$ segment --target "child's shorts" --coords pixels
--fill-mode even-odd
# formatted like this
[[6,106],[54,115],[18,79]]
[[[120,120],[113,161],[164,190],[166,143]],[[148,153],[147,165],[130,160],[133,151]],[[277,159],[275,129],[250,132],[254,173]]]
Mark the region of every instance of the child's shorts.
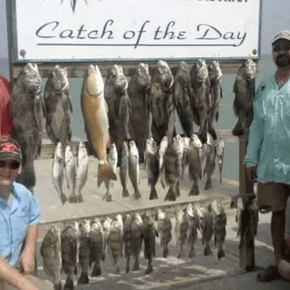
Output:
[[288,197],[290,194],[290,186],[286,184],[280,183],[268,182],[270,183],[258,183],[257,196],[257,205],[261,213],[266,213],[271,211],[274,212],[285,210],[287,202]]

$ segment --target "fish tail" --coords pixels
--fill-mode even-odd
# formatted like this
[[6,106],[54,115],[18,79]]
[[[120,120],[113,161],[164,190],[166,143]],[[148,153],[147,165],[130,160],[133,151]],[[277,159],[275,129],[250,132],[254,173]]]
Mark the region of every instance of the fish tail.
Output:
[[93,270],[91,274],[92,277],[100,276],[101,274],[101,268],[99,264],[97,263],[96,262]]
[[128,197],[130,195],[127,189],[128,188],[123,188],[122,197],[125,198],[123,197]]
[[113,170],[112,166],[107,162],[106,162],[102,164],[99,164],[98,171],[98,188],[104,180],[112,179],[113,180],[117,180],[117,177]]
[[225,255],[224,251],[222,247],[221,246],[218,250],[218,259],[224,258],[225,256]]
[[157,192],[154,186],[151,187],[151,188],[149,200],[155,199],[159,199],[158,198]]
[[141,198],[141,194],[139,190],[137,188],[134,193],[134,199],[136,200],[140,198]]
[[212,253],[211,249],[209,245],[206,245],[204,249],[204,255],[207,256],[211,255]]
[[240,136],[244,134],[243,122],[242,121],[240,117],[238,120],[238,121],[235,126],[233,130],[232,129],[232,134],[235,136]]

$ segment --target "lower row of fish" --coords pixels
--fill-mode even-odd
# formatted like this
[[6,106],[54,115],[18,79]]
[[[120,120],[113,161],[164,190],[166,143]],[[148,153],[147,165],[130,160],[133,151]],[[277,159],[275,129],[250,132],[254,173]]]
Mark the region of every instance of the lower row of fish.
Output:
[[[156,238],[159,238],[164,259],[169,256],[169,245],[174,234],[178,251],[177,257],[179,258],[185,255],[184,248],[188,248],[188,258],[195,257],[195,245],[200,231],[205,256],[212,254],[211,245],[212,237],[217,250],[218,259],[225,257],[223,246],[225,241],[227,217],[222,203],[213,198],[206,206],[202,206],[190,203],[187,204],[175,214],[175,229],[168,213],[159,209],[156,214],[146,210],[144,214],[135,213],[122,215],[118,214],[113,217],[107,217],[103,219],[95,218],[91,220],[86,219],[79,223],[75,222],[70,223],[62,230],[57,226],[52,226],[48,231],[42,242],[41,249],[44,270],[53,282],[55,289],[62,289],[61,276],[62,270],[67,276],[64,289],[74,289],[74,279],[79,264],[82,269],[78,279],[78,284],[89,284],[89,272],[91,268],[91,277],[102,275],[101,263],[105,260],[107,253],[113,258],[113,273],[120,273],[119,261],[123,256],[126,260],[126,272],[139,270],[140,264],[140,254],[144,243],[144,257],[148,262],[145,275],[150,274],[153,270],[153,259],[156,254]],[[130,263],[131,255],[134,260],[132,269]]]

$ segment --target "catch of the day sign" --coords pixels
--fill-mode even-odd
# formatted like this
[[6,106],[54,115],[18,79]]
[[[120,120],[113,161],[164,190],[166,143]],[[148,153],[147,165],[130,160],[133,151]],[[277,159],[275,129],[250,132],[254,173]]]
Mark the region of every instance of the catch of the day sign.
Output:
[[211,59],[234,58],[238,59],[250,57],[258,58],[260,53],[259,48],[260,0],[246,1],[186,1],[176,0],[166,1],[154,0],[142,1],[126,0],[122,1],[106,0],[95,1],[91,0],[49,0],[16,0],[11,15],[16,15],[12,22],[12,26],[17,47],[13,56],[13,61],[54,61],[65,60],[70,61],[89,60],[93,59],[106,60],[183,59],[204,58]]

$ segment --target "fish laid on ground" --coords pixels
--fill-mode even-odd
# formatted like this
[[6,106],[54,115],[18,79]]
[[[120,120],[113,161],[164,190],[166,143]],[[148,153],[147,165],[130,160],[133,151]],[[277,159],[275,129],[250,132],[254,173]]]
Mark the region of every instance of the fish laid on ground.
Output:
[[257,75],[257,66],[255,62],[251,59],[247,59],[244,64],[242,64],[238,71],[234,85],[233,90],[235,97],[233,105],[235,115],[238,117],[238,121],[233,129],[232,134],[236,136],[240,136],[244,134],[245,130],[249,128],[253,118],[253,101],[255,93],[255,79]]
[[158,209],[157,216],[158,231],[160,236],[160,244],[163,249],[163,257],[166,258],[169,256],[169,252],[168,245],[172,239],[172,235],[171,231],[172,229],[172,225],[171,220],[167,214],[160,209]]
[[214,243],[218,250],[218,259],[225,257],[225,254],[223,249],[223,245],[225,241],[226,234],[226,230],[227,218],[224,208],[220,201],[215,200],[214,198],[211,202],[211,211],[213,212],[214,218]]
[[158,198],[157,192],[155,187],[157,183],[159,175],[159,171],[158,152],[158,147],[156,143],[153,138],[154,137],[149,137],[146,141],[146,145],[144,155],[144,161],[147,171],[148,181],[148,185],[150,185],[150,191],[149,200],[155,199],[159,199]]
[[216,142],[216,154],[217,162],[219,170],[220,176],[220,183],[222,183],[222,175],[224,159],[225,142],[224,140],[221,136]]
[[192,107],[193,97],[193,93],[191,85],[190,77],[190,73],[188,65],[182,61],[177,68],[177,71],[174,77],[174,87],[173,96],[174,102],[179,118],[180,122],[185,133],[189,138],[193,133],[193,122],[197,123],[196,117],[193,113]]
[[91,261],[91,249],[89,240],[91,227],[90,225],[90,221],[86,219],[80,224],[79,249],[79,262],[81,266],[82,270],[80,276],[78,280],[78,284],[88,284],[89,280],[88,273]]
[[126,260],[126,272],[127,274],[130,270],[130,260],[132,253],[131,241],[132,233],[132,219],[130,214],[126,214],[124,218],[123,224],[124,226],[123,238],[124,248],[124,253]]
[[21,174],[17,179],[18,182],[31,189],[35,186],[36,180],[34,164],[34,160],[39,154],[39,148],[41,147],[42,133],[44,129],[45,119],[45,111],[43,97],[41,90],[41,77],[39,73],[38,66],[35,64],[27,63],[21,70],[13,86],[13,91],[11,97],[11,106],[15,136],[14,138],[19,142],[22,150],[23,161]]
[[193,100],[193,112],[197,117],[198,125],[200,126],[198,134],[199,138],[203,144],[207,142],[208,120],[209,113],[211,106],[210,82],[209,80],[208,71],[206,64],[204,60],[199,60],[193,64],[190,74],[191,76],[191,83],[193,90],[194,95]]
[[106,102],[108,106],[109,131],[110,133],[111,141],[116,144],[118,154],[120,154],[121,146],[122,142],[126,139],[125,137],[123,125],[119,118],[120,108],[120,102],[123,95],[127,95],[128,82],[124,74],[122,66],[118,65],[113,65],[109,70],[107,76],[104,89],[104,94]]
[[206,182],[204,187],[205,191],[213,188],[212,181],[212,177],[215,169],[216,163],[216,150],[215,143],[213,139],[210,134],[208,134],[207,141],[207,143],[203,144],[203,149],[202,147],[203,153],[203,158],[204,158],[203,162],[204,166],[203,167],[204,169],[203,176],[206,176]]
[[89,240],[91,251],[91,257],[90,262],[95,264],[91,274],[92,277],[101,275],[101,260],[105,261],[105,236],[103,228],[101,221],[97,218],[96,219],[95,217],[91,223],[91,228],[90,233]]
[[159,167],[160,180],[163,187],[164,188],[165,188],[164,165],[164,156],[168,146],[168,137],[166,136],[164,136],[161,141],[159,147],[158,155]]
[[175,110],[173,99],[173,87],[174,79],[171,71],[167,63],[160,60],[156,65],[150,88],[150,108],[152,115],[152,132],[154,140],[158,143],[156,144],[159,145],[163,137],[166,135],[171,139],[173,134],[174,126],[174,108]]
[[69,145],[67,145],[65,149],[65,156],[64,165],[66,177],[67,185],[69,189],[69,194],[70,194],[69,198],[69,202],[71,203],[75,203],[78,202],[78,198],[76,194],[75,193],[76,173],[76,166],[74,157],[71,146]]
[[67,72],[66,68],[62,68],[58,65],[55,65],[52,69],[47,80],[44,91],[44,99],[46,111],[46,130],[47,134],[50,139],[55,145],[59,142],[61,142],[64,149],[65,149],[67,144],[71,141],[72,131],[72,115],[73,109],[71,100],[69,82],[67,76]]
[[[117,146],[113,143],[110,149],[108,159],[109,164],[111,164],[114,173],[116,174],[117,168],[118,159],[118,155],[116,147]],[[112,197],[111,190],[115,181],[111,180],[106,180],[105,179],[106,193],[103,198],[104,201],[110,202],[112,201]]]
[[75,192],[78,198],[79,203],[80,202],[84,202],[83,197],[81,191],[85,184],[87,180],[88,175],[88,171],[89,159],[86,147],[84,142],[80,141],[79,144],[78,148],[77,165],[76,179],[75,186]]
[[217,138],[216,130],[215,125],[218,120],[219,116],[219,108],[222,96],[222,88],[221,84],[222,78],[222,72],[220,68],[219,62],[215,61],[212,62],[212,63],[208,65],[208,70],[210,83],[211,93],[211,105],[209,113],[208,126],[208,131],[212,136],[215,141]]
[[117,274],[120,272],[119,264],[119,260],[122,256],[122,252],[123,232],[123,221],[121,215],[117,214],[113,219],[111,223],[110,232],[108,238],[108,248],[110,251],[112,255],[114,262],[114,266],[115,268],[114,273]]
[[129,176],[134,189],[134,199],[136,200],[142,197],[139,189],[140,178],[139,165],[139,155],[138,150],[134,141],[135,140],[131,140],[129,143],[129,171]]
[[213,236],[214,230],[213,222],[214,222],[213,214],[208,207],[206,207],[196,206],[196,210],[198,217],[199,223],[199,227],[201,232],[202,238],[202,243],[204,246],[204,255],[207,256],[212,254],[212,251],[210,245],[210,240],[211,242]]
[[195,206],[191,205],[193,204],[188,204],[186,208],[186,218],[188,225],[187,236],[187,240],[189,247],[189,258],[191,258],[195,256],[195,254],[194,247],[198,237],[198,233],[197,230],[199,226],[198,225],[198,218]]
[[158,232],[155,226],[155,224],[150,212],[146,211],[143,216],[143,229],[144,249],[144,256],[148,261],[147,267],[145,271],[145,275],[150,274],[153,270],[153,258],[155,255],[155,239],[156,235],[158,238]]
[[189,166],[188,170],[189,178],[193,181],[193,185],[192,186],[189,193],[189,196],[194,195],[198,195],[199,193],[199,181],[201,180],[202,176],[202,144],[200,140],[197,135],[198,134],[192,134],[192,135],[190,139],[187,151],[187,162]]
[[128,87],[128,93],[131,100],[132,106],[131,122],[134,134],[134,138],[139,154],[139,159],[141,164],[143,161],[143,155],[145,148],[146,139],[148,135],[148,127],[147,127],[149,115],[149,93],[151,81],[151,77],[149,73],[149,68],[148,64],[139,63],[132,76],[129,82]]
[[76,274],[79,255],[79,227],[77,222],[72,222],[74,223],[70,224],[62,231],[61,236],[62,261],[62,268],[67,277],[64,287],[64,289],[70,290],[74,289],[74,273]]
[[88,141],[94,152],[94,155],[99,159],[98,174],[98,186],[106,179],[111,179],[116,180],[117,178],[112,167],[108,162],[107,157],[107,146],[108,148],[110,143],[109,130],[109,125],[106,102],[104,98],[104,82],[100,71],[97,65],[89,65],[83,84],[81,98],[81,107]]
[[176,215],[175,220],[175,230],[176,244],[178,251],[177,258],[181,258],[183,254],[183,247],[185,244],[187,240],[187,235],[188,227],[187,218],[184,210],[179,210]]
[[164,156],[164,175],[166,183],[169,185],[169,189],[165,196],[164,201],[168,200],[171,201],[175,201],[176,197],[180,196],[179,181],[182,174],[182,170],[183,148],[183,143],[182,139],[180,135],[176,135],[173,139],[173,141],[169,143]]
[[61,257],[61,244],[60,231],[57,226],[52,226],[48,231],[45,236],[41,245],[40,252],[43,259],[43,268],[45,272],[53,281],[55,290],[62,290],[61,275],[62,260]]
[[67,196],[63,193],[63,189],[64,171],[64,162],[63,149],[60,141],[58,143],[55,149],[53,162],[52,165],[52,179],[54,186],[56,189],[59,195],[60,199],[63,204],[68,200]]
[[126,141],[123,141],[122,143],[121,150],[121,154],[120,167],[119,174],[122,187],[123,188],[122,193],[122,198],[130,196],[127,188],[128,177],[129,163],[129,151],[128,146]]
[[133,271],[139,270],[139,263],[141,248],[142,244],[143,232],[143,221],[141,217],[138,213],[135,213],[132,218],[132,224],[131,243],[132,253],[134,257],[135,261],[132,270]]

